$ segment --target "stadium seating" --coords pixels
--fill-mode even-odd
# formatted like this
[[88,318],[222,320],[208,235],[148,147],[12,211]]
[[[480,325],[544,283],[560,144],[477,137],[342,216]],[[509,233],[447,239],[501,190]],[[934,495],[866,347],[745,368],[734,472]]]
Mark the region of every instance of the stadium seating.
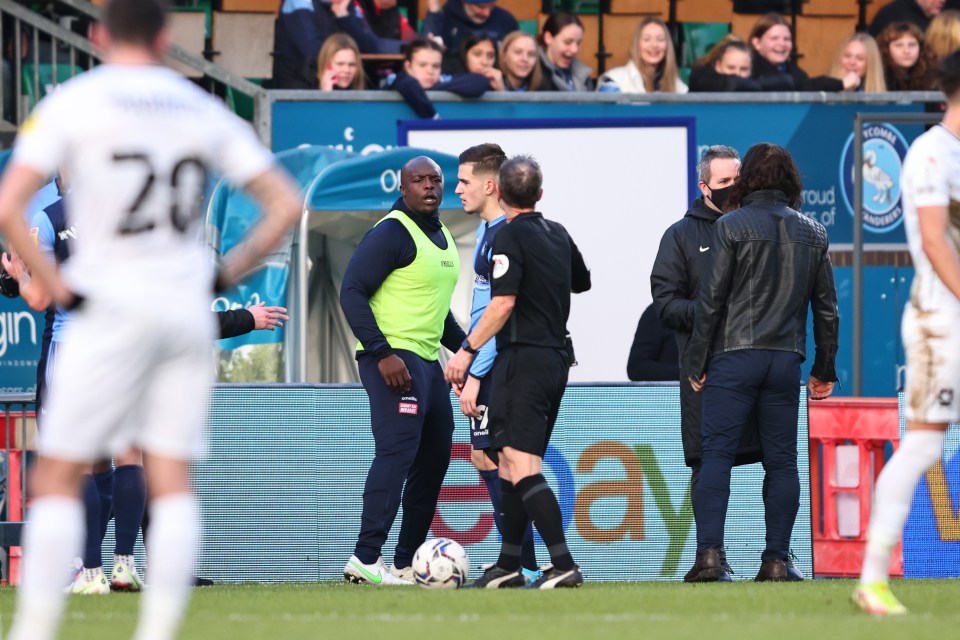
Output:
[[726,22],[682,22],[682,29],[683,44],[682,49],[682,59],[685,66],[692,66],[697,60],[703,56],[717,43],[730,32],[730,25]]
[[213,62],[242,77],[262,79],[272,77],[272,53],[274,45],[274,17],[273,13],[214,12],[211,40]]
[[[172,42],[182,47],[189,53],[202,57],[206,47],[206,41],[208,30],[207,13],[202,9],[198,11],[177,11],[170,14],[169,22]],[[203,75],[188,66],[173,61],[171,67],[189,77],[199,77]]]
[[[21,85],[23,94],[27,101],[27,108],[32,109],[35,104],[47,94],[52,87],[67,80],[74,75],[68,64],[57,64],[56,78],[54,78],[53,65],[42,63],[35,66],[29,63],[24,63],[22,67]],[[75,72],[79,73],[83,69],[77,68]]]

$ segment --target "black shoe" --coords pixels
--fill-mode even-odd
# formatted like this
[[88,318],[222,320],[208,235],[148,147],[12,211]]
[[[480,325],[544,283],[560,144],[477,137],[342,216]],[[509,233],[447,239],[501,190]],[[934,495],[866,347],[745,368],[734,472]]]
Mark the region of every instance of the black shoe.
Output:
[[537,589],[574,588],[581,586],[583,583],[583,578],[578,566],[574,565],[572,569],[565,571],[558,570],[551,565],[547,565],[542,568],[542,575],[530,585],[530,588]]
[[193,586],[200,587],[212,586],[215,584],[212,580],[195,576],[193,578]]
[[721,558],[720,549],[712,548],[697,551],[696,561],[693,567],[687,573],[684,578],[684,581],[689,583],[696,582],[716,582],[720,581],[727,582],[731,581],[730,575],[721,562]]
[[720,563],[721,567],[725,570],[726,574],[719,579],[719,581],[723,581],[725,582],[732,581],[732,576],[735,572],[734,571],[727,561],[726,552],[725,546],[719,549]]
[[788,561],[781,559],[772,559],[763,562],[757,575],[755,581],[762,582],[767,581],[778,582],[801,581],[804,579],[802,575],[791,562],[788,568]]
[[803,581],[805,578],[801,571],[795,566],[794,562],[797,558],[792,549],[788,550],[789,558],[785,562],[788,573],[791,577],[791,581]]
[[511,571],[502,568],[494,564],[486,570],[482,576],[472,583],[465,585],[465,588],[484,588],[488,589],[507,588],[519,588],[525,586],[525,581],[522,574],[519,570]]

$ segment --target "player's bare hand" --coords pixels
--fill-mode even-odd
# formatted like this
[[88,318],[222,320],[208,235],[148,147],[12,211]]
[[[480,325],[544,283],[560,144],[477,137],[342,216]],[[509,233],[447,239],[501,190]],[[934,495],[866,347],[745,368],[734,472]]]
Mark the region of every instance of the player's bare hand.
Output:
[[687,377],[694,392],[698,393],[702,391],[706,381],[706,372],[699,378],[693,376]]
[[286,314],[287,309],[282,307],[267,307],[263,301],[258,304],[250,307],[247,310],[253,315],[255,324],[254,330],[268,330],[273,331],[275,327],[282,327],[284,322],[290,319]]
[[23,285],[23,277],[27,272],[26,267],[20,258],[11,250],[10,254],[4,252],[0,258],[0,263],[2,263],[4,270],[19,283]]
[[834,388],[834,382],[827,382],[819,379],[811,375],[808,382],[808,398],[811,400],[822,400],[831,396]]
[[391,391],[398,394],[410,391],[411,387],[411,376],[405,364],[401,358],[394,354],[382,359],[378,362],[378,366],[380,373],[388,387]]
[[482,416],[477,406],[477,399],[480,387],[481,381],[473,376],[467,375],[466,381],[459,394],[461,411],[465,415],[472,418],[478,418]]
[[473,359],[473,355],[461,348],[448,362],[445,372],[445,378],[448,383],[457,386],[463,386],[465,382],[465,378]]

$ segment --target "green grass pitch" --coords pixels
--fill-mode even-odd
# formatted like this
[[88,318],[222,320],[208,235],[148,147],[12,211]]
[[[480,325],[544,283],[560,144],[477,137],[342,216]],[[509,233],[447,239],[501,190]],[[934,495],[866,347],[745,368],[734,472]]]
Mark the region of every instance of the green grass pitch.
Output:
[[[912,640],[955,637],[960,626],[960,580],[915,580],[894,582],[893,590],[912,611],[907,617],[878,620],[855,611],[848,599],[855,583],[848,580],[820,580],[788,584],[758,584],[746,581],[731,584],[687,585],[676,583],[589,583],[580,589],[545,592],[522,590],[474,591],[429,591],[417,588],[382,589],[338,583],[275,585],[218,586],[195,590],[181,638],[204,640],[286,639],[375,637],[393,640],[437,638],[637,638],[771,640],[825,640],[862,638],[872,640]],[[62,638],[81,640],[129,638],[134,627],[138,597],[117,593],[105,596],[71,598]],[[0,591],[4,630],[9,626],[15,593],[6,587]]]

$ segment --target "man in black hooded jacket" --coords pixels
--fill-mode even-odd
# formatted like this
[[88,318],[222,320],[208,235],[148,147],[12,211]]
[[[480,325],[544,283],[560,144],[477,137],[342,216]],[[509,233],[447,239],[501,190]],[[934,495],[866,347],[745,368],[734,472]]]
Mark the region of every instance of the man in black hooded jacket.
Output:
[[[738,174],[740,163],[738,152],[731,147],[716,145],[708,148],[697,165],[698,183],[702,196],[695,200],[683,218],[675,223],[664,232],[651,275],[651,285],[653,300],[662,324],[676,332],[679,353],[683,353],[692,333],[697,290],[709,267],[710,247],[714,222],[722,215],[727,195]],[[681,434],[685,462],[691,469],[691,492],[696,485],[701,465],[702,438],[700,426],[702,397],[693,391],[689,384],[681,379]],[[761,458],[759,439],[755,424],[746,429],[735,459],[737,465],[759,462]],[[730,580],[729,567],[724,560],[725,573],[719,578],[723,581]],[[696,581],[697,576],[687,575],[684,580]]]

